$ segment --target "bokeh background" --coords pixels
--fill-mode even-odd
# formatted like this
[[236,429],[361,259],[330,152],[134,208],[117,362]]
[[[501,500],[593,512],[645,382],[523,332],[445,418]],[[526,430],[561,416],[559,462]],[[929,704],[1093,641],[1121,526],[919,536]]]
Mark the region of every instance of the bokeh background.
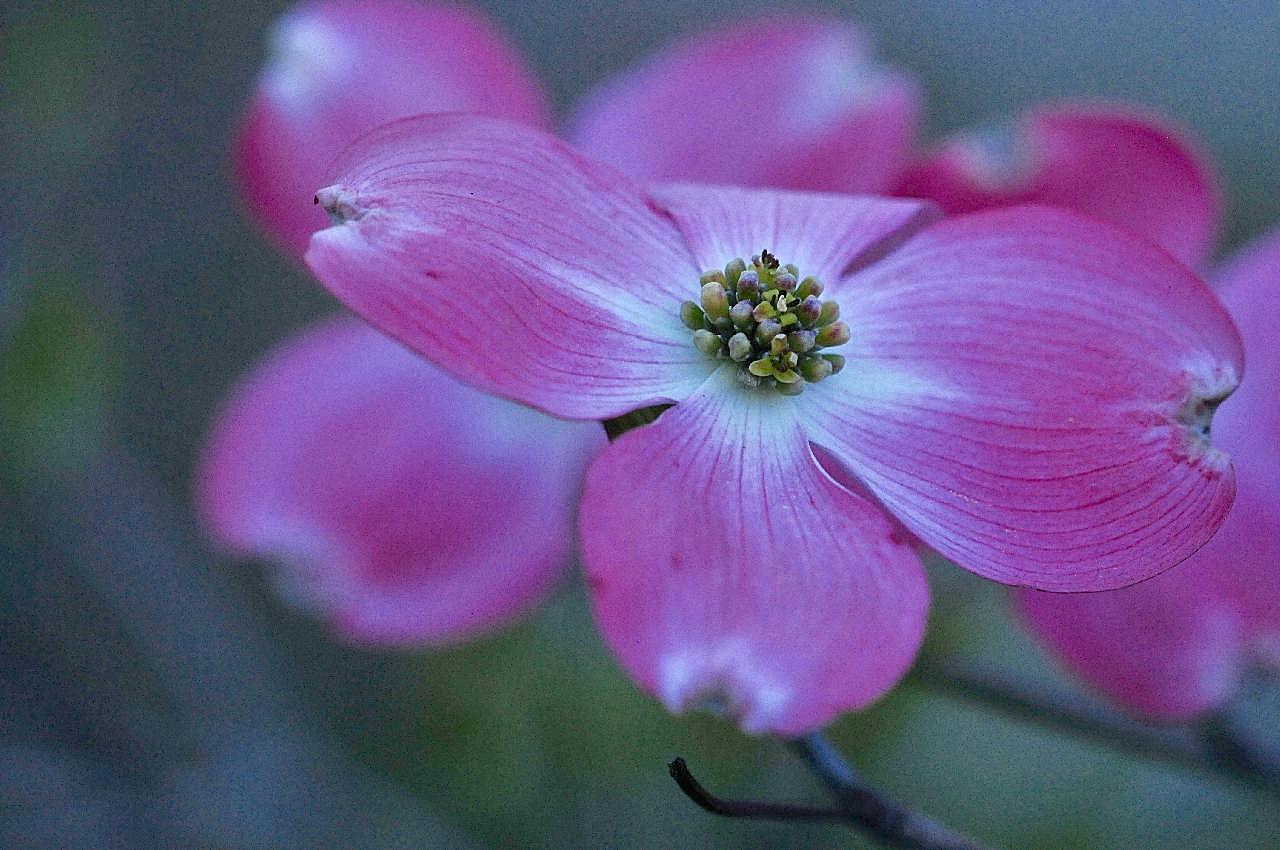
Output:
[[[747,739],[713,718],[672,718],[630,685],[597,640],[575,576],[536,615],[502,634],[444,652],[399,655],[346,648],[276,599],[260,566],[222,562],[204,545],[189,510],[190,472],[207,420],[234,379],[282,335],[335,308],[325,293],[258,236],[242,212],[229,179],[227,136],[265,54],[265,32],[286,2],[66,2],[0,4],[0,660],[0,845],[16,847],[861,847],[865,839],[842,829],[726,822],[697,811],[667,779],[665,761],[680,753],[712,788],[727,794],[817,802],[821,790],[776,741]],[[1229,207],[1224,250],[1280,221],[1280,3],[1246,2],[885,0],[824,5],[869,27],[888,59],[915,72],[927,88],[929,138],[1049,98],[1101,97],[1134,101],[1164,110],[1192,129],[1221,165]],[[1065,734],[1005,718],[909,680],[873,709],[838,722],[832,735],[869,776],[896,796],[1003,847],[1243,848],[1280,846],[1280,807],[1263,793],[1216,777],[1126,756]],[[508,32],[564,109],[593,83],[685,29],[765,6],[730,2],[508,3],[478,2]],[[936,600],[928,651],[953,652],[1061,682],[1007,616],[1001,590],[943,565],[933,571]]]

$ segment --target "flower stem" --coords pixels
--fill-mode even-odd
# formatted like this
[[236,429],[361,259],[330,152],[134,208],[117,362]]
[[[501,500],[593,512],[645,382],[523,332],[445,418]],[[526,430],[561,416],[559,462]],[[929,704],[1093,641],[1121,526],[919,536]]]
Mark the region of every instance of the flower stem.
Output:
[[1223,712],[1206,717],[1197,726],[1198,731],[1213,752],[1216,762],[1226,769],[1250,779],[1280,793],[1280,750],[1261,741],[1253,741],[1235,723],[1229,712]]
[[888,846],[908,850],[985,850],[982,846],[923,816],[905,809],[865,783],[819,732],[794,740],[788,743],[827,785],[840,804],[833,808],[754,801],[730,800],[711,794],[691,774],[684,759],[677,757],[669,765],[670,774],[682,791],[704,810],[724,817],[789,821],[832,821],[851,825]]
[[866,782],[836,749],[829,739],[820,731],[789,741],[790,746],[827,787],[829,791],[840,803],[848,818],[862,830],[888,846],[910,850],[982,850],[983,846],[922,814],[915,812],[892,800]]
[[910,676],[922,685],[945,695],[988,706],[1017,719],[1031,721],[1090,738],[1105,745],[1143,757],[1190,769],[1212,772],[1259,788],[1280,791],[1280,765],[1258,752],[1225,723],[1207,722],[1198,726],[1154,726],[1113,711],[1094,700],[1045,683],[1024,681],[1009,672],[988,670],[962,662],[933,660],[918,663]]
[[837,809],[753,801],[730,800],[711,794],[691,774],[684,759],[677,756],[668,766],[671,775],[681,790],[694,802],[705,810],[718,815],[735,818],[789,821],[845,821],[848,815]]

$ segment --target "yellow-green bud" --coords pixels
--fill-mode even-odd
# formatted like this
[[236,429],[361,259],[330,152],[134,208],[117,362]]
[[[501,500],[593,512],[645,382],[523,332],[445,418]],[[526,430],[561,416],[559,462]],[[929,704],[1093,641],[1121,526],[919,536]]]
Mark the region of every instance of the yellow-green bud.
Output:
[[696,348],[704,354],[710,356],[718,355],[724,349],[724,343],[720,336],[710,331],[701,329],[694,332],[693,337],[693,341]]
[[828,300],[823,302],[821,306],[820,315],[817,322],[819,326],[829,325],[837,320],[840,314],[839,306],[837,302]]
[[824,347],[837,346],[848,342],[850,338],[850,331],[848,325],[841,320],[819,329],[816,340],[818,345]]
[[702,310],[698,305],[691,301],[685,301],[681,303],[680,312],[680,317],[683,324],[691,330],[698,330],[705,327],[705,316]]
[[773,319],[767,319],[760,323],[757,327],[755,335],[755,342],[760,346],[765,346],[770,345],[772,341],[781,331],[781,327],[780,323]]
[[728,319],[729,313],[729,308],[726,291],[721,283],[713,281],[703,284],[701,291],[701,305],[708,318],[713,321],[717,319]]
[[730,319],[735,328],[741,331],[749,329],[755,322],[753,313],[754,309],[754,305],[748,300],[740,300],[730,309]]
[[802,280],[796,290],[797,296],[803,299],[811,295],[818,296],[822,294],[824,290],[824,286],[820,280],[809,275]]
[[819,382],[834,373],[832,365],[826,358],[813,356],[802,359],[799,369],[801,375],[809,382]]
[[803,354],[813,349],[816,343],[816,332],[812,330],[790,331],[787,336],[789,346],[792,351]]
[[725,265],[724,274],[728,286],[732,288],[737,287],[741,275],[746,268],[745,260],[737,258]]

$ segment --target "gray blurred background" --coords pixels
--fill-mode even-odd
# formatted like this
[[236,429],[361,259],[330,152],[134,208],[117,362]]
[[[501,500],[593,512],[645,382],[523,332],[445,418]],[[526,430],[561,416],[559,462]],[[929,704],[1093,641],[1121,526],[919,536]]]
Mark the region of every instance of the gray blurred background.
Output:
[[[745,796],[818,801],[821,791],[776,742],[748,740],[712,718],[671,718],[629,684],[596,639],[576,577],[535,617],[501,635],[447,652],[406,656],[358,651],[331,642],[322,628],[278,604],[257,566],[221,563],[203,547],[188,508],[191,465],[208,419],[232,381],[276,339],[335,307],[321,289],[259,237],[240,210],[229,179],[227,135],[264,56],[266,29],[287,3],[70,2],[0,5],[0,610],[0,846],[455,847],[861,847],[862,839],[841,829],[722,822],[693,808],[667,780],[665,761],[680,753],[714,789]],[[900,2],[818,3],[867,26],[888,59],[917,73],[928,94],[927,138],[1049,98],[1107,98],[1156,106],[1189,127],[1221,165],[1228,202],[1224,250],[1280,220],[1280,4],[1272,2]],[[872,710],[837,723],[833,735],[877,783],[952,824],[1005,847],[1280,847],[1280,807],[1261,793],[1206,775],[1165,768],[939,696],[909,682]],[[718,2],[480,3],[523,50],[563,111],[594,82],[686,29],[770,4]],[[930,651],[961,651],[1033,675],[1055,675],[1010,624],[999,589],[940,567]]]

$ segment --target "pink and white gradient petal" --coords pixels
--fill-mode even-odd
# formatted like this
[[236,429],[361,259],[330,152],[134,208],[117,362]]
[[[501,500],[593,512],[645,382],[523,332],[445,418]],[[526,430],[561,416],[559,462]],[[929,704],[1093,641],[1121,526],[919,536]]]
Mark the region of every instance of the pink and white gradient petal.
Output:
[[697,394],[664,413],[656,423],[624,434],[594,462],[588,474],[580,517],[580,534],[597,621],[605,638],[631,676],[675,713],[709,705],[726,713],[750,734],[796,735],[821,726],[840,713],[864,706],[889,689],[907,669],[922,641],[929,596],[921,565],[910,547],[896,539],[887,519],[871,504],[839,487],[815,462],[788,398],[744,395],[728,365]]
[[1253,658],[1280,668],[1280,497],[1280,452],[1275,437],[1280,422],[1280,257],[1280,229],[1241,252],[1217,276],[1217,290],[1239,326],[1249,357],[1249,376],[1214,416],[1213,440],[1236,459],[1237,499],[1219,533],[1185,563],[1149,581],[1112,593],[1073,595],[1020,592],[1016,600],[1030,629],[1050,646],[1079,676],[1117,702],[1143,714],[1165,719],[1187,718],[1221,706],[1232,696],[1245,664]]
[[481,388],[568,418],[606,419],[649,404],[682,399],[704,381],[714,366],[691,345],[689,333],[679,319],[679,303],[697,293],[699,271],[675,226],[627,178],[582,157],[556,138],[515,124],[468,115],[428,115],[389,124],[362,138],[344,156],[337,181],[318,195],[338,223],[314,235],[306,260],[321,282],[358,314],[427,357]]
[[549,103],[518,53],[480,13],[462,6],[394,0],[324,0],[299,4],[278,21],[273,31],[271,55],[259,78],[256,92],[234,140],[236,171],[243,196],[259,223],[293,256],[301,257],[311,234],[327,225],[326,215],[310,203],[314,191],[324,183],[326,168],[336,155],[363,133],[391,120],[427,112],[474,111],[543,127],[549,126]]
[[720,268],[736,257],[748,258],[766,248],[783,262],[797,264],[801,275],[812,275],[831,285],[853,264],[877,258],[939,216],[932,205],[909,200],[783,192],[766,190],[675,184],[652,188],[652,196],[676,223],[700,267],[706,270]]
[[922,107],[918,85],[905,74],[876,60],[863,32],[837,18],[807,13],[759,17],[714,28],[682,39],[601,85],[586,97],[569,124],[568,138],[581,150],[638,178],[654,181],[674,180],[862,193],[885,193],[907,161]]
[[1188,135],[1165,120],[1125,106],[1066,104],[1029,110],[1002,126],[960,132],[917,160],[902,174],[893,194],[935,201],[950,215],[1009,205],[1031,203],[1059,206],[1125,227],[1160,243],[1185,263],[1200,268],[1213,246],[1222,209],[1218,177],[1209,160],[1191,141]]
[[967,569],[1003,583],[1060,591],[1101,590],[1124,586],[1159,573],[1193,554],[1223,521],[1234,492],[1232,463],[1200,431],[1208,425],[1208,405],[1233,389],[1243,369],[1240,339],[1225,310],[1207,286],[1152,243],[1065,211],[1025,206],[948,219],[921,232],[889,256],[827,290],[838,298],[853,339],[839,350],[848,360],[844,371],[793,401],[805,412],[811,439],[834,455],[896,516],[925,542]]
[[197,478],[197,507],[213,538],[231,553],[277,561],[282,586],[297,602],[317,611],[346,639],[362,644],[417,645],[454,641],[491,628],[524,612],[540,599],[571,562],[574,508],[587,462],[605,442],[598,424],[562,422],[462,385],[355,318],[329,320],[289,339],[261,362],[234,393],[211,432]]

